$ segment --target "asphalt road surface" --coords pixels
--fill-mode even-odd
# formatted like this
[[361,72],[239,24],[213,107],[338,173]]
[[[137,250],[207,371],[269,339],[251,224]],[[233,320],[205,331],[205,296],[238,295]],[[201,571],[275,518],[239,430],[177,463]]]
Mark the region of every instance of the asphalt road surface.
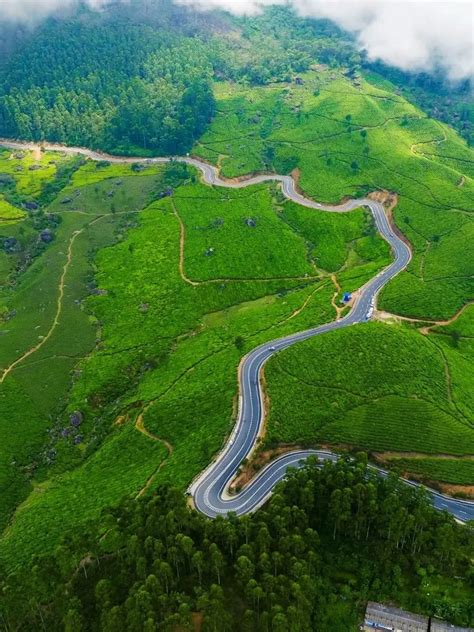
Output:
[[[376,304],[377,295],[386,284],[408,265],[411,258],[411,251],[407,245],[394,231],[381,204],[366,198],[351,200],[339,206],[326,206],[310,200],[299,193],[291,176],[275,175],[260,175],[237,181],[220,179],[217,168],[197,159],[186,156],[174,158],[191,165],[201,171],[205,184],[230,188],[240,188],[268,181],[279,181],[285,197],[303,206],[329,212],[346,212],[365,206],[370,210],[381,236],[390,244],[394,257],[393,262],[374,277],[359,290],[351,310],[344,318],[310,329],[268,342],[257,347],[243,358],[240,368],[240,390],[238,419],[233,431],[222,451],[189,488],[196,508],[208,517],[214,517],[232,512],[241,515],[253,512],[269,498],[275,485],[284,478],[288,468],[302,466],[308,457],[317,457],[319,461],[337,461],[338,455],[328,451],[316,450],[296,450],[280,456],[265,467],[237,494],[229,495],[228,488],[240,465],[251,453],[255,446],[264,418],[264,411],[260,377],[262,368],[271,356],[296,343],[315,336],[370,320]],[[455,499],[428,488],[434,508],[447,511],[462,522],[474,519],[474,502]],[[46,144],[44,149],[59,150],[71,155],[79,153],[93,160],[107,160],[114,163],[129,163],[142,162],[152,164],[167,163],[171,158],[157,158],[147,159],[117,157],[85,149]],[[0,145],[13,149],[35,149],[36,144],[0,140]],[[385,477],[387,472],[379,468],[372,468]],[[405,481],[407,485],[418,486],[415,482]]]

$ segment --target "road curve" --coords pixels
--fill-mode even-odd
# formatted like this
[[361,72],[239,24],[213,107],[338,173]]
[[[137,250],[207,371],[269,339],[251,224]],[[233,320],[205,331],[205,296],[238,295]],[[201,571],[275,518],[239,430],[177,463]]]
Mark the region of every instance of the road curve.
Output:
[[[229,495],[228,488],[242,461],[248,457],[254,448],[264,419],[264,410],[260,376],[263,366],[272,355],[296,343],[324,333],[368,321],[371,317],[379,291],[393,278],[409,264],[411,252],[408,246],[394,231],[381,204],[366,198],[350,200],[338,206],[322,205],[305,197],[297,191],[295,183],[291,176],[272,174],[259,175],[240,180],[227,180],[221,179],[217,168],[193,157],[160,157],[147,159],[114,156],[82,148],[68,147],[47,143],[42,145],[47,150],[59,151],[69,154],[81,154],[93,160],[107,160],[114,163],[135,163],[162,164],[174,159],[188,164],[200,170],[205,184],[230,188],[241,188],[269,181],[279,181],[283,194],[289,199],[306,207],[329,212],[347,212],[365,205],[370,210],[380,234],[390,244],[394,257],[393,262],[374,277],[359,290],[356,301],[347,315],[338,320],[262,344],[251,351],[242,360],[239,373],[240,396],[237,422],[231,435],[223,449],[214,460],[193,482],[188,491],[193,498],[196,509],[211,518],[232,512],[241,515],[254,511],[268,499],[275,485],[284,478],[288,467],[300,467],[309,456],[317,457],[319,461],[337,461],[338,455],[328,451],[318,450],[296,450],[280,456],[263,468],[238,494]],[[474,502],[455,499],[428,488],[434,508],[447,511],[458,520],[463,522],[474,519]],[[37,144],[12,141],[0,139],[0,146],[21,150],[37,148]],[[382,476],[388,475],[386,471],[372,466]],[[405,481],[407,485],[416,486],[420,484],[410,481]]]

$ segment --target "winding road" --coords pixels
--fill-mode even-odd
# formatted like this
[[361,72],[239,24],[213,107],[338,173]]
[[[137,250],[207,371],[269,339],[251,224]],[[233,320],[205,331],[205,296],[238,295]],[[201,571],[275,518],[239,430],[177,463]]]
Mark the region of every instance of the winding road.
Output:
[[[380,272],[360,289],[349,313],[341,319],[265,343],[255,348],[243,358],[239,370],[239,409],[237,421],[232,433],[223,449],[214,460],[193,482],[189,489],[196,508],[208,517],[214,517],[232,512],[241,515],[254,511],[268,500],[274,487],[284,477],[288,467],[300,467],[308,457],[315,456],[321,461],[337,461],[338,455],[328,451],[316,450],[296,450],[283,455],[268,464],[237,494],[229,495],[228,488],[240,465],[253,451],[264,421],[265,415],[261,382],[261,373],[264,365],[272,355],[296,343],[324,333],[368,321],[371,317],[376,304],[377,295],[386,284],[408,265],[411,258],[411,252],[408,246],[394,231],[381,204],[368,198],[351,200],[338,206],[326,206],[311,200],[298,193],[293,177],[273,174],[261,175],[238,181],[221,179],[217,168],[195,158],[187,156],[173,158],[193,166],[202,173],[203,181],[210,185],[231,188],[241,188],[269,181],[278,181],[286,198],[306,207],[329,212],[347,212],[365,205],[370,210],[380,234],[391,246],[394,257],[393,262]],[[455,499],[428,488],[434,508],[447,511],[460,521],[465,522],[474,519],[474,502]],[[82,148],[67,147],[51,144],[43,144],[44,149],[74,154],[81,154],[93,160],[107,160],[114,163],[127,163],[144,162],[149,164],[166,163],[173,159],[162,157],[147,159],[112,156]],[[36,144],[9,141],[0,139],[0,145],[12,149],[24,150],[37,148]],[[388,475],[386,471],[372,466],[382,476]],[[420,486],[415,482],[405,481],[407,485]]]

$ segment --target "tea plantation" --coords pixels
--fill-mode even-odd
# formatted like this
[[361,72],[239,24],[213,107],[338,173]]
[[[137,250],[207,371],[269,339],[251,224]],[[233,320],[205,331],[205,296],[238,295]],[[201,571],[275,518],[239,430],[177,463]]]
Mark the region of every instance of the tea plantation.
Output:
[[[335,319],[343,310],[342,293],[355,291],[391,261],[391,255],[365,208],[341,215],[312,210],[287,201],[276,185],[266,184],[234,189],[205,186],[194,170],[174,162],[165,167],[94,162],[51,152],[0,152],[0,427],[3,440],[0,455],[0,555],[9,568],[27,562],[32,554],[52,551],[67,531],[97,517],[104,507],[118,504],[125,496],[142,497],[166,481],[183,490],[216,454],[234,424],[238,400],[237,370],[241,358],[257,344]],[[391,90],[361,79],[358,85],[338,71],[323,68],[302,74],[301,80],[252,88],[222,81],[214,85],[218,113],[193,153],[220,166],[223,176],[238,177],[253,172],[293,173],[304,193],[329,203],[375,191],[392,192],[394,222],[412,246],[413,258],[408,269],[388,285],[378,300],[384,320],[321,336],[274,356],[265,370],[268,416],[263,448],[285,444],[326,445],[349,450],[365,449],[400,471],[436,483],[467,487],[473,484],[472,307],[466,307],[473,296],[473,188],[470,151],[452,130],[430,119]]]

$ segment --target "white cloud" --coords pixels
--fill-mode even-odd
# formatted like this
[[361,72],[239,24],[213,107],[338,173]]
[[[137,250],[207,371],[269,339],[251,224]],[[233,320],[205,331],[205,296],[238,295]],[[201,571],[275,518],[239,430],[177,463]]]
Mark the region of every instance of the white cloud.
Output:
[[[331,19],[343,28],[355,34],[359,47],[366,50],[371,59],[380,59],[389,64],[407,70],[421,70],[430,71],[437,67],[442,67],[450,79],[457,80],[474,76],[474,6],[472,0],[254,0],[174,0],[178,3],[202,9],[222,8],[236,14],[254,14],[260,12],[264,6],[290,4],[302,16]],[[66,10],[78,5],[81,0],[0,0],[0,20],[35,22],[54,12]],[[86,4],[97,9],[109,4],[111,0],[86,0]]]
[[[0,0],[0,21],[16,21],[30,23],[36,22],[44,18],[53,13],[60,11],[66,11],[72,7],[77,6],[80,0]],[[107,2],[107,0],[86,0],[86,4],[95,9],[101,9]]]
[[291,4],[301,16],[331,19],[344,29],[355,34],[360,48],[365,49],[371,59],[378,59],[404,70],[430,71],[438,66],[444,69],[450,79],[455,80],[474,77],[474,9],[471,0],[328,0],[232,0],[176,0],[181,3],[205,9],[219,7],[237,14],[254,14],[260,12],[264,6],[275,4]]

